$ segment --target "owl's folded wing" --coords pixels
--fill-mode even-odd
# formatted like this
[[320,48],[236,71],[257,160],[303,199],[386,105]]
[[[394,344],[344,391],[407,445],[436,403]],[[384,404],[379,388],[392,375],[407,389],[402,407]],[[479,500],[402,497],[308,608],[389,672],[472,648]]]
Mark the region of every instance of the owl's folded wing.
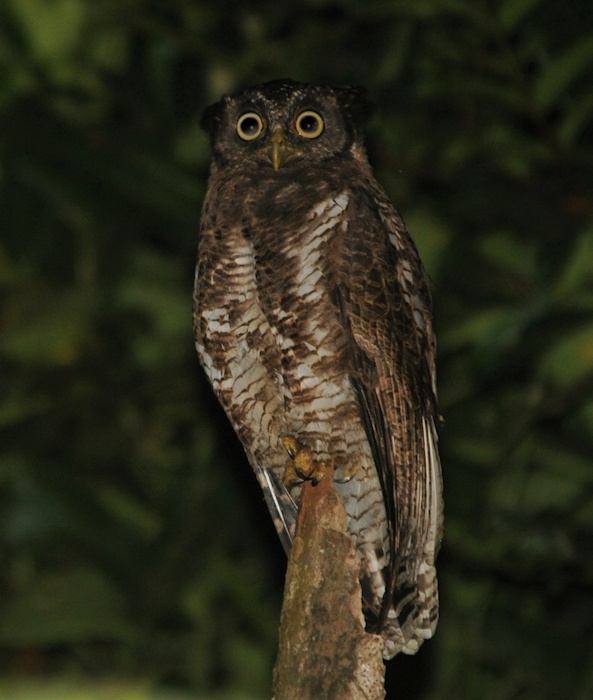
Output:
[[414,653],[424,638],[432,636],[438,615],[438,597],[434,564],[442,533],[442,488],[435,427],[436,411],[434,391],[434,342],[428,288],[417,252],[403,224],[389,203],[384,203],[379,211],[364,199],[353,200],[345,237],[337,298],[345,327],[350,336],[351,380],[359,399],[362,417],[382,487],[393,546],[390,562],[385,575],[387,592],[377,619],[377,628],[398,627],[395,636],[402,639],[393,649]]

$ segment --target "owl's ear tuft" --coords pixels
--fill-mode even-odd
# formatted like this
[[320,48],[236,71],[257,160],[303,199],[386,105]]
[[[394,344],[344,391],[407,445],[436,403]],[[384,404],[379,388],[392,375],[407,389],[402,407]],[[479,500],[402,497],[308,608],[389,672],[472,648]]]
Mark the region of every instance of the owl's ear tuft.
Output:
[[210,137],[212,141],[218,132],[227,104],[231,99],[228,97],[224,97],[218,102],[206,108],[203,113],[200,120],[200,126]]
[[373,114],[376,109],[368,97],[368,91],[366,87],[362,86],[346,86],[334,88],[339,103],[354,125],[357,130],[362,131]]

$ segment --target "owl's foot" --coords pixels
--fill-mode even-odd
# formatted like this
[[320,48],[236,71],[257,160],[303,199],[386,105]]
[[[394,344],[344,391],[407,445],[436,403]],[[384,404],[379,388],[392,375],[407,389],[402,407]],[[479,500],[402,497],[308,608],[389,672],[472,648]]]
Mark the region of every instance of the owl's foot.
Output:
[[310,480],[317,483],[323,479],[329,472],[331,465],[327,460],[314,459],[310,449],[302,445],[293,436],[286,436],[281,439],[281,444],[288,454],[290,458],[286,465],[283,480],[284,485],[288,487],[300,483],[304,480]]

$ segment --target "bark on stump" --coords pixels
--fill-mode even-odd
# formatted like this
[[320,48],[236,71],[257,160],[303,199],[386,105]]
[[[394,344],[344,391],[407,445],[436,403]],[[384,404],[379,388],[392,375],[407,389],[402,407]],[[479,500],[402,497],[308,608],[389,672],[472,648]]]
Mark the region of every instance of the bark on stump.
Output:
[[381,700],[385,698],[384,683],[385,667],[382,658],[383,642],[381,636],[365,632],[361,603],[361,591],[358,578],[359,564],[351,539],[346,533],[347,516],[341,500],[333,489],[333,480],[330,474],[314,487],[311,482],[304,483],[296,534],[288,563],[281,620],[278,656],[274,671],[273,700]]

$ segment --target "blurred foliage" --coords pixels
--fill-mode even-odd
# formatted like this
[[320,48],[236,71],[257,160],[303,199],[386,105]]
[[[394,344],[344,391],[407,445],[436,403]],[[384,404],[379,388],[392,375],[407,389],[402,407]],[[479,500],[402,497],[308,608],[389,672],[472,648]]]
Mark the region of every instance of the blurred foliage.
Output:
[[187,690],[197,697],[266,698],[269,694],[285,560],[248,467],[197,366],[191,333],[191,292],[199,214],[207,173],[207,144],[198,126],[200,111],[223,93],[276,76],[336,84],[366,83],[379,108],[368,143],[377,174],[411,227],[433,281],[438,332],[447,528],[441,559],[442,615],[437,636],[415,656],[390,663],[391,681],[405,698],[554,699],[593,698],[593,5],[585,0],[322,0],[237,3],[230,0],[5,0],[0,6],[0,520],[0,669],[5,677],[68,675],[80,678],[138,678],[141,690]]

